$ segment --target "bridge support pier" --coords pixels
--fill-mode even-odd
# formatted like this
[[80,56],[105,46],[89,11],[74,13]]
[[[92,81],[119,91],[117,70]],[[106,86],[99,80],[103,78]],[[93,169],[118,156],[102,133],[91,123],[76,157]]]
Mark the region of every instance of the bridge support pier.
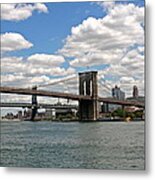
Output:
[[[36,95],[32,95],[32,108],[31,121],[34,121],[35,115],[36,117],[37,109],[37,96]],[[36,86],[31,89],[33,90],[37,90],[37,87]]]
[[93,71],[89,72],[79,73],[79,94],[82,95],[87,95],[92,97],[92,99],[90,100],[80,100],[79,103],[79,119],[82,121],[93,121],[97,120],[99,116],[98,99],[98,95],[97,78],[97,73],[96,71]]

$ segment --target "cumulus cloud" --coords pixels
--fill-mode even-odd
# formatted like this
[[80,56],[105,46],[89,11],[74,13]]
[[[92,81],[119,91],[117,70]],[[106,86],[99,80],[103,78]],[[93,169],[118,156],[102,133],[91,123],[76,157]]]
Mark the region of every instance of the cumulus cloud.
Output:
[[101,6],[105,11],[108,11],[112,9],[112,7],[113,9],[115,5],[115,1],[106,1],[104,2],[97,2],[97,4]]
[[[125,4],[104,3],[102,6],[106,10],[107,14],[105,17],[97,19],[93,17],[90,17],[71,29],[71,34],[67,37],[63,48],[59,50],[59,55],[47,54],[33,54],[25,59],[21,57],[5,57],[2,61],[2,84],[16,86],[24,87],[28,85],[44,84],[53,82],[52,77],[61,76],[65,76],[76,73],[75,68],[80,67],[85,67],[89,66],[90,68],[94,66],[107,65],[103,70],[100,67],[99,74],[99,82],[104,78],[103,84],[105,83],[109,88],[108,92],[103,86],[99,86],[99,95],[106,96],[112,95],[110,89],[116,85],[120,86],[122,90],[126,92],[126,96],[130,96],[132,93],[132,89],[133,85],[137,85],[139,89],[140,94],[144,94],[144,27],[143,29],[144,21],[144,7],[139,7],[131,3]],[[60,90],[65,92],[73,90],[73,93],[78,92],[78,79],[75,80],[63,82],[56,86],[53,90],[59,91]],[[65,61],[64,57],[73,59],[69,61],[70,66],[66,70],[62,65]],[[7,43],[6,49],[10,47],[10,43]],[[12,49],[18,50],[18,48],[11,46]],[[7,51],[14,51],[12,50],[4,50]]]
[[23,60],[24,60],[23,57],[4,57],[2,58],[1,59],[1,74],[7,74],[16,73],[16,74],[24,72],[26,69],[27,71],[26,65]]
[[103,75],[104,75],[104,79],[108,79],[111,86],[112,88],[116,84],[122,88],[126,92],[126,96],[132,96],[132,89],[133,85],[136,85],[139,89],[140,94],[144,95],[144,57],[143,53],[139,54],[139,47],[138,47],[129,51],[126,54],[119,62],[120,63],[115,64],[113,63],[103,70],[100,70],[99,73],[99,78]]
[[1,102],[8,102],[6,103],[15,102],[21,102],[19,101],[26,102],[31,102],[31,96],[25,95],[27,96],[22,95],[8,94],[3,93],[1,96]]
[[31,16],[32,16],[33,11],[38,11],[39,13],[44,12],[42,13],[47,13],[48,11],[48,10],[45,4],[41,3],[28,4],[22,3],[24,4],[1,4],[1,19],[4,20],[13,21],[17,21],[24,20],[30,17]]
[[[94,66],[106,65],[107,68],[100,70],[99,74],[104,75],[105,79],[110,79],[111,85],[116,83],[120,84],[126,91],[129,95],[129,88],[131,92],[133,83],[141,88],[140,92],[144,92],[144,85],[143,81],[144,77],[144,7],[139,7],[131,3],[127,4],[116,4],[113,2],[106,2],[104,3],[99,3],[99,5],[103,7],[103,10],[106,10],[107,15],[102,18],[98,18],[90,17],[86,19],[80,24],[76,26],[71,28],[71,34],[66,38],[65,43],[63,48],[58,52],[68,58],[72,58],[74,60],[70,60],[70,65],[73,67],[85,67],[89,66],[90,68]],[[122,80],[126,78],[125,77],[133,80],[128,85]]]
[[1,40],[1,51],[4,52],[9,52],[19,50],[31,48],[33,45],[33,44],[24,38],[24,36],[18,33],[6,32],[8,33],[1,34],[0,38]]
[[44,67],[46,66],[50,67],[48,66],[54,67],[58,66],[66,61],[64,59],[62,56],[49,54],[35,54],[33,55],[32,55],[28,57],[28,61],[36,66]]
[[126,76],[120,78],[120,80],[121,83],[129,84],[133,82],[134,82],[134,78],[132,77],[127,77],[129,76],[125,77]]
[[[126,52],[126,49],[135,44],[142,45],[144,44],[144,30],[141,24],[143,22],[144,14],[144,8],[140,8],[132,4],[124,5],[120,4],[114,6],[105,17],[97,19],[92,17],[90,17],[82,22],[83,23],[75,27],[72,27],[71,31],[71,35],[66,38],[66,42],[63,48],[58,51],[64,55],[64,56],[69,57],[75,57],[76,62],[78,58],[83,65],[84,65],[83,60],[84,60],[87,65],[90,61],[90,53],[93,59],[94,54],[103,55],[99,58],[102,59],[102,64],[106,63],[106,58],[109,61],[115,61],[116,58],[120,58],[123,53]],[[117,55],[118,52],[118,56],[115,58],[112,57]],[[70,63],[74,64],[74,61]],[[91,62],[95,63],[94,61]],[[98,63],[98,61],[95,62]]]
[[20,57],[5,57],[1,58],[1,81],[2,85],[9,86],[13,86],[26,87],[36,85],[49,83],[53,77],[57,77],[57,76],[61,77],[66,76],[73,74],[75,74],[75,69],[71,67],[65,68],[60,66],[64,61],[63,57],[59,55],[41,54],[42,55],[36,54],[38,55],[34,54],[26,58]]

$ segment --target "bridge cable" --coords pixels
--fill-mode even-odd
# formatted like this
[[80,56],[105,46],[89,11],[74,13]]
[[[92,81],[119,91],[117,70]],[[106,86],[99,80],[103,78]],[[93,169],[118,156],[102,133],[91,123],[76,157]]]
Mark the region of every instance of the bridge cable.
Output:
[[50,83],[37,85],[38,88],[43,87],[54,85],[58,84],[59,83],[65,82],[66,81],[71,80],[76,78],[76,76],[74,77],[70,77],[66,78],[68,77],[61,79],[57,80]]

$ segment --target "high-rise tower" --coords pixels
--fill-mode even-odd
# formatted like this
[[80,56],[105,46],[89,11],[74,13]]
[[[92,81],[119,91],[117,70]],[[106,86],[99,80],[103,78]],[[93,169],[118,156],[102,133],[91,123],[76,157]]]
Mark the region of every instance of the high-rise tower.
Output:
[[133,96],[134,98],[138,98],[139,94],[138,96],[138,88],[135,84],[133,87]]

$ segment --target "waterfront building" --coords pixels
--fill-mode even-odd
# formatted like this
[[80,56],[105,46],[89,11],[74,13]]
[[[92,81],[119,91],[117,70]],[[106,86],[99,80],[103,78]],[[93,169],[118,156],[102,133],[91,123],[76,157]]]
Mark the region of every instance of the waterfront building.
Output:
[[31,117],[32,110],[30,109],[25,109],[24,112],[24,118],[28,118]]
[[7,113],[5,117],[7,119],[14,119],[14,117],[13,113]]
[[126,98],[126,100],[131,101],[138,101],[144,103],[145,103],[145,97],[143,96],[137,96],[139,97],[134,98],[136,97],[130,97]]
[[18,111],[18,116],[17,114],[18,118],[18,119],[22,119],[22,111]]

